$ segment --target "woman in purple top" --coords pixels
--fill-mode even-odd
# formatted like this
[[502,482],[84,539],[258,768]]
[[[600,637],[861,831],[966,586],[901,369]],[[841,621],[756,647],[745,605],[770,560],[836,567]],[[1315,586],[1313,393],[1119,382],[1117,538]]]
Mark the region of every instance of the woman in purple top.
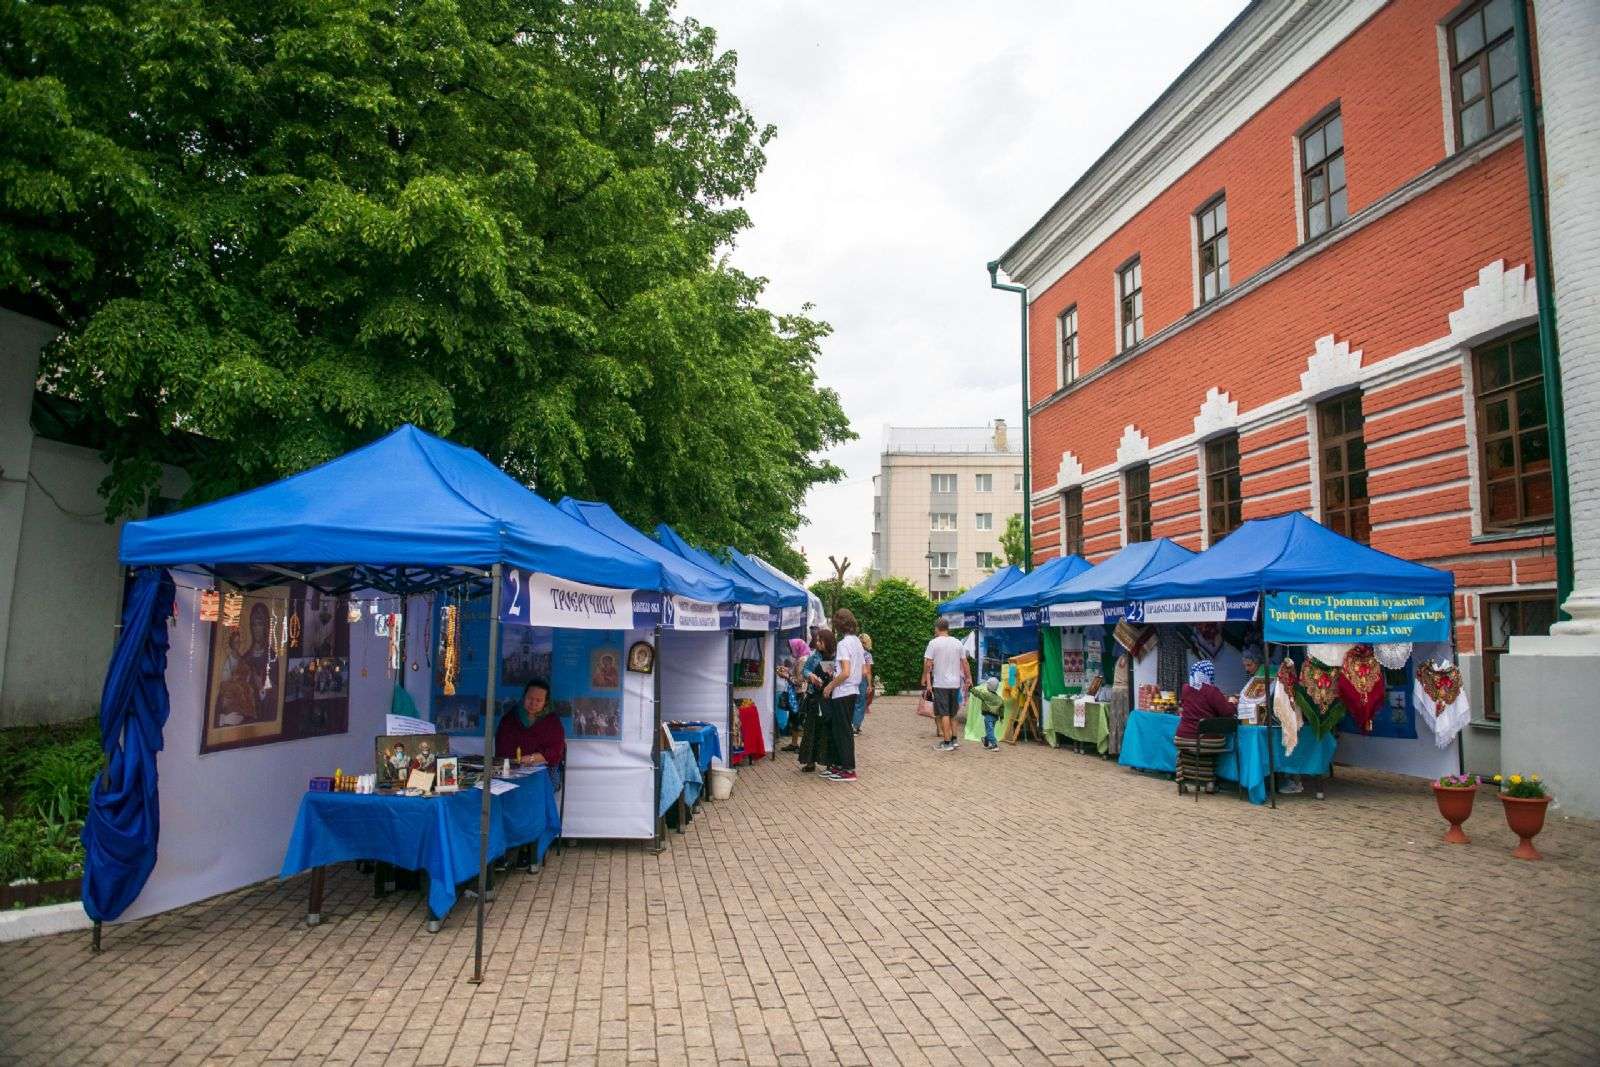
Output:
[[1192,739],[1197,737],[1199,724],[1204,719],[1221,717],[1232,718],[1236,716],[1236,708],[1213,682],[1215,674],[1214,666],[1210,661],[1202,660],[1191,666],[1189,683],[1182,687],[1179,695],[1180,719],[1176,734],[1180,738]]

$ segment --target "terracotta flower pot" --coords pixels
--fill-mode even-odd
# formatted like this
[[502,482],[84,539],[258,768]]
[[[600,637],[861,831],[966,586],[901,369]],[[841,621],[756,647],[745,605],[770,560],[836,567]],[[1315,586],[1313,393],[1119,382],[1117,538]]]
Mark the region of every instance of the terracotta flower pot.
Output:
[[1546,808],[1550,800],[1549,796],[1534,798],[1518,798],[1500,795],[1508,826],[1521,840],[1512,853],[1515,858],[1532,861],[1542,860],[1542,856],[1533,846],[1532,839],[1541,832],[1545,818]]
[[1447,843],[1456,844],[1468,844],[1469,837],[1462,831],[1461,826],[1471,815],[1475,797],[1478,789],[1477,785],[1464,788],[1454,788],[1444,787],[1434,784],[1432,787],[1440,814],[1449,824],[1449,828],[1442,839]]

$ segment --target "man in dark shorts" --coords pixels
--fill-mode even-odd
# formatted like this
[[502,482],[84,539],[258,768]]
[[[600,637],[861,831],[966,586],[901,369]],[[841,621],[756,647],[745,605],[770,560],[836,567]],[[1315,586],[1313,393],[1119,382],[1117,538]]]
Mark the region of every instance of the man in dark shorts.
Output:
[[922,688],[931,701],[941,740],[934,748],[939,751],[953,751],[958,747],[955,720],[962,689],[970,685],[970,669],[961,643],[949,634],[949,622],[941,618],[936,625],[936,635],[928,644],[925,651]]

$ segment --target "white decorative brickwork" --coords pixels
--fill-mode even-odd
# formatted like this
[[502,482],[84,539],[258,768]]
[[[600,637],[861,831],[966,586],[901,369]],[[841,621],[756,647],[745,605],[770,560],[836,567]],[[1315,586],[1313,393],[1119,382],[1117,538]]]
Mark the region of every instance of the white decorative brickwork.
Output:
[[1056,482],[1057,487],[1064,489],[1079,484],[1083,479],[1083,467],[1077,456],[1072,451],[1067,451],[1062,454]]
[[1461,344],[1469,345],[1512,327],[1537,321],[1536,283],[1523,264],[1507,270],[1503,261],[1497,260],[1480,269],[1477,284],[1463,291],[1463,306],[1449,315],[1451,338]]
[[1347,342],[1336,342],[1332,334],[1316,339],[1314,351],[1307,361],[1307,369],[1301,376],[1301,398],[1307,402],[1355,386],[1360,383],[1362,354],[1360,350],[1352,352]]
[[1133,424],[1127,424],[1124,429],[1117,453],[1117,467],[1126,467],[1148,460],[1150,453],[1150,442],[1148,437],[1137,429]]
[[1196,439],[1202,439],[1237,427],[1239,410],[1238,405],[1226,391],[1213,386],[1209,389],[1205,399],[1194,421],[1194,432]]

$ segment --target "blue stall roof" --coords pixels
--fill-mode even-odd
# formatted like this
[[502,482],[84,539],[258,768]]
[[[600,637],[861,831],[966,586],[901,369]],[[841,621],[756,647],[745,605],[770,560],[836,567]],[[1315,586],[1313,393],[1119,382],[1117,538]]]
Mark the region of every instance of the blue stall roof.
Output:
[[450,567],[486,568],[498,563],[585,583],[619,588],[662,589],[665,579],[660,565],[621,546],[554,507],[473,450],[446,441],[407,424],[372,443],[319,466],[247,492],[162,517],[128,523],[122,532],[120,558],[127,565],[202,566],[235,580],[267,581],[274,575],[264,567],[280,567],[297,575],[318,573],[325,588],[413,589],[442,584]]
[[1041,604],[1058,604],[1095,601],[1117,603],[1128,599],[1127,588],[1133,581],[1158,574],[1195,557],[1195,552],[1164,538],[1154,541],[1131,544],[1094,566],[1046,591],[1042,596]]
[[701,567],[730,581],[734,588],[736,602],[753,605],[780,606],[777,594],[765,585],[747,577],[739,570],[717,560],[706,552],[691,545],[666,523],[661,523],[656,527],[655,536],[662,545],[679,556]]
[[984,610],[1030,608],[1039,606],[1044,593],[1065,581],[1090,569],[1091,565],[1079,555],[1069,555],[1049,560],[997,592],[985,595],[977,601],[977,609]]
[[726,550],[729,555],[730,567],[736,569],[757,583],[767,587],[777,599],[776,603],[782,607],[805,607],[808,603],[808,592],[792,580],[775,575],[735,548],[728,546]]
[[980,606],[978,602],[982,597],[998,593],[1022,577],[1024,572],[1014,565],[1008,565],[998,570],[970,589],[956,597],[939,605],[938,609],[941,614],[952,613],[961,613],[977,610]]
[[560,510],[638,554],[654,560],[662,566],[666,583],[665,592],[704,602],[725,603],[736,599],[732,581],[680,556],[629,524],[608,505],[602,502],[581,501],[569,497],[562,500],[558,506]]
[[1216,545],[1184,563],[1132,583],[1128,590],[1129,599],[1148,600],[1203,596],[1236,596],[1275,591],[1317,593],[1450,594],[1454,587],[1453,573],[1411,562],[1355,542],[1297,512],[1273,518],[1247,521]]

